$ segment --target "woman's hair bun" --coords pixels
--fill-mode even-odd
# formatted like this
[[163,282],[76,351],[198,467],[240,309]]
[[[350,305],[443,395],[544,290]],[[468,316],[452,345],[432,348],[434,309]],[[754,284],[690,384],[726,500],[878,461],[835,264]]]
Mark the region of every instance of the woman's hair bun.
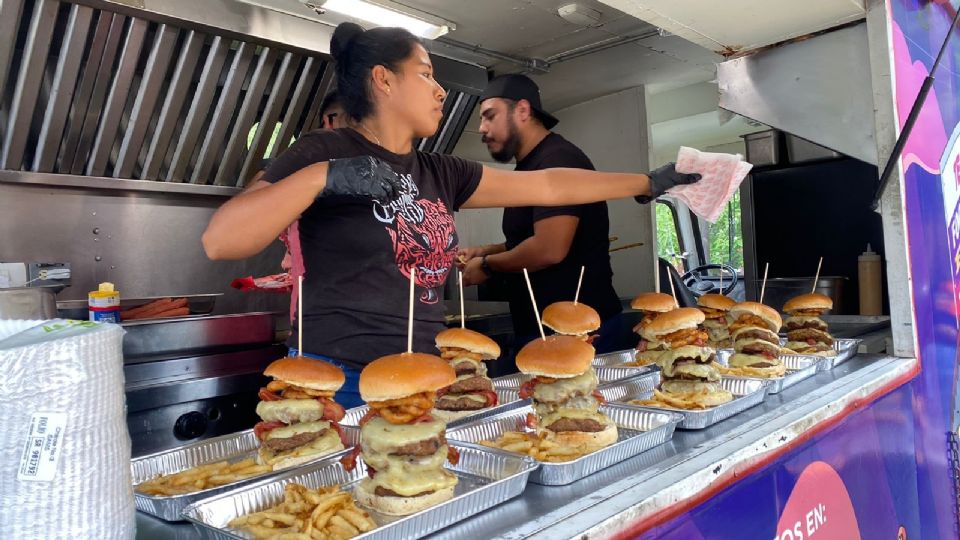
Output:
[[365,31],[360,25],[350,22],[345,22],[338,25],[335,30],[331,39],[330,50],[334,60],[339,61],[348,49],[352,41]]

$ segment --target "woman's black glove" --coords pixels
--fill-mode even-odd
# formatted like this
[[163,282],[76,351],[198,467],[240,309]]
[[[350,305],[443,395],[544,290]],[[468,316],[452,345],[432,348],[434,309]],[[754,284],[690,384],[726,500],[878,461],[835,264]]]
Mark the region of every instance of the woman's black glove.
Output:
[[676,163],[669,163],[647,174],[649,180],[651,193],[648,195],[639,195],[634,198],[638,203],[645,204],[662,195],[669,189],[675,186],[694,183],[701,179],[701,175],[696,173],[688,174],[676,172]]
[[333,159],[329,160],[326,185],[317,197],[323,197],[331,195],[339,195],[369,197],[381,202],[387,202],[398,198],[402,190],[402,183],[400,178],[386,162],[370,156],[360,156],[351,158]]

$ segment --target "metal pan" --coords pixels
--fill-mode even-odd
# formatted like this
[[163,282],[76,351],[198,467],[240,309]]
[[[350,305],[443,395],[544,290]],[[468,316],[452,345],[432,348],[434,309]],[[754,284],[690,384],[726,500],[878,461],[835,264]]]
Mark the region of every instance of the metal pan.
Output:
[[[276,475],[283,471],[272,471],[229,484],[182,495],[162,496],[147,495],[136,491],[136,485],[163,474],[172,474],[194,467],[221,461],[235,462],[250,458],[256,458],[259,442],[251,429],[240,432],[196,442],[172,449],[136,458],[131,461],[132,480],[134,485],[135,505],[138,510],[167,521],[178,521],[183,519],[181,512],[185,507],[194,502],[232,489],[236,487]],[[357,430],[345,430],[351,447],[358,443],[359,436]],[[343,456],[348,450],[339,452],[332,455]]]
[[[518,395],[518,391],[514,389],[496,389],[498,396],[498,406],[480,410],[473,414],[459,419],[448,422],[448,426],[458,425],[471,422],[481,418],[485,418],[516,407],[522,406]],[[368,405],[362,405],[347,410],[343,420],[339,423],[346,426],[358,426],[360,420],[369,410]]]
[[[609,466],[634,456],[670,440],[677,425],[684,417],[673,412],[624,406],[620,404],[606,404],[599,409],[617,425],[619,438],[616,443],[572,461],[556,463],[541,463],[540,468],[531,474],[530,481],[544,485],[566,485]],[[482,420],[450,429],[447,433],[448,439],[471,442],[493,440],[508,431],[530,431],[526,426],[526,416],[534,410],[527,401],[525,406]]]
[[[768,390],[768,394],[776,394],[816,374],[820,369],[825,359],[817,356],[799,355],[782,355],[778,358],[786,366],[786,374],[782,377],[765,379],[761,378],[756,379],[771,381]],[[733,351],[724,349],[717,352],[716,359],[721,365],[726,366]]]
[[[733,377],[722,377],[720,383],[722,387],[735,395],[733,400],[725,404],[705,410],[683,410],[664,407],[641,407],[622,403],[626,406],[650,410],[662,410],[676,412],[684,416],[678,427],[682,429],[704,429],[754,406],[760,404],[766,396],[770,381],[759,379],[753,379]],[[642,395],[625,394],[614,399],[619,403],[635,399],[648,399],[650,394]]]
[[821,370],[830,370],[857,355],[859,347],[862,341],[861,339],[835,339],[834,344],[834,348],[837,354],[835,356],[825,357],[825,361],[821,366]]
[[[607,401],[614,401],[607,394],[614,391],[613,389],[623,386],[631,388],[638,392],[646,392],[651,395],[654,389],[660,384],[660,370],[649,370],[638,372],[634,368],[635,375],[627,379],[619,380],[601,384],[597,388]],[[519,388],[501,388],[496,391],[505,399],[516,400],[521,399],[519,395]]]
[[[619,381],[633,377],[638,376],[638,369],[642,369],[646,371],[652,371],[652,369],[644,368],[622,367],[595,367],[598,379],[601,384],[611,382]],[[517,389],[521,387],[524,382],[531,377],[520,372],[491,379],[496,389],[508,388]]]
[[[530,473],[537,468],[537,463],[528,457],[493,451],[477,445],[458,443],[451,444],[460,451],[459,464],[450,468],[459,478],[454,499],[405,517],[386,516],[367,509],[379,528],[354,538],[365,540],[409,540],[422,537],[517,496],[523,492]],[[340,485],[349,490],[366,475],[362,458],[358,458],[356,468],[348,473],[335,457],[305,467],[192,504],[184,510],[184,517],[193,523],[200,538],[225,540],[247,538],[238,531],[230,530],[226,525],[235,517],[265,509],[281,502],[285,484],[295,482],[314,489],[323,486]]]

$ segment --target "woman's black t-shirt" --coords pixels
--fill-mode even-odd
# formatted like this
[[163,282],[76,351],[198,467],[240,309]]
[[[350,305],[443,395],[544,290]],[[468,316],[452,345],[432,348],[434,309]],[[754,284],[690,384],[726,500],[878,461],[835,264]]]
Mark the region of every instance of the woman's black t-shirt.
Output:
[[[383,355],[406,351],[410,267],[417,267],[414,315],[414,352],[435,352],[434,339],[443,326],[442,288],[451,269],[459,244],[452,215],[475,192],[482,174],[482,165],[452,156],[415,151],[404,155],[394,154],[368,141],[352,128],[309,132],[269,165],[263,180],[274,183],[313,163],[334,159],[370,155],[387,162],[404,182],[401,197],[386,204],[355,197],[331,196],[318,199],[303,213],[298,224],[300,252],[304,269],[303,352],[325,356],[360,367]],[[296,327],[290,343],[296,343]]]

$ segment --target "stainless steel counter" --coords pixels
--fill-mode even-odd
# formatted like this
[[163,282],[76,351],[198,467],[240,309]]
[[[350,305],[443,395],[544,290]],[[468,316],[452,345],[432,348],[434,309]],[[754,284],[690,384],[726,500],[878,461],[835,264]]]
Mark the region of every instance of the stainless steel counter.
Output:
[[[534,538],[551,539],[580,537],[583,533],[593,537],[608,534],[641,517],[660,510],[707,488],[727,471],[741,463],[787,444],[812,426],[841,412],[845,404],[868,395],[911,369],[915,361],[878,355],[860,355],[829,372],[824,372],[775,396],[769,396],[763,404],[705,430],[677,432],[673,441],[568,486],[552,487],[529,484],[522,496],[429,537],[433,539],[489,538]],[[192,527],[186,524],[168,524],[138,513],[138,539],[197,538]]]

